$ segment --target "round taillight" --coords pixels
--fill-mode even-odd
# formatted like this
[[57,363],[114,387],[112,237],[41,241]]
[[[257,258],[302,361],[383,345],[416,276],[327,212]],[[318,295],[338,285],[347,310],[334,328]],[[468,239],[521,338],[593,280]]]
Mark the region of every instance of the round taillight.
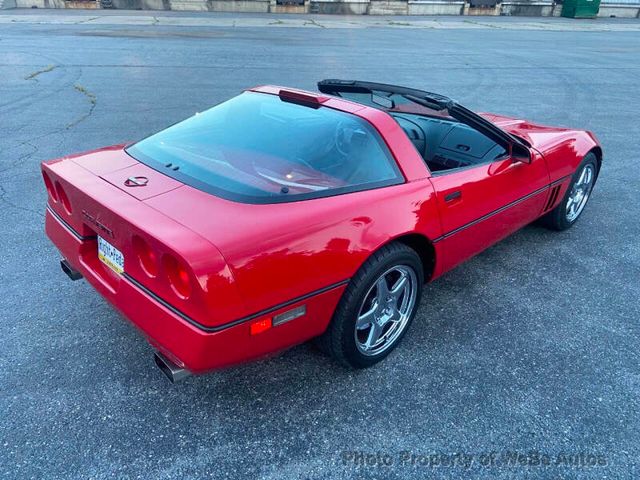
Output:
[[67,213],[70,214],[72,213],[71,204],[69,200],[67,195],[62,186],[59,182],[55,182],[55,190],[59,199]]
[[171,287],[178,297],[184,299],[188,298],[191,292],[191,283],[189,274],[185,266],[173,256],[169,255],[165,255],[163,258],[163,265],[167,275]]
[[138,259],[142,269],[149,277],[156,277],[158,273],[158,261],[156,253],[152,250],[144,239],[136,235],[133,238],[132,242],[134,251]]
[[42,174],[46,189],[48,193],[54,202],[58,202],[58,197],[55,189],[53,183],[48,175],[43,171],[42,170]]

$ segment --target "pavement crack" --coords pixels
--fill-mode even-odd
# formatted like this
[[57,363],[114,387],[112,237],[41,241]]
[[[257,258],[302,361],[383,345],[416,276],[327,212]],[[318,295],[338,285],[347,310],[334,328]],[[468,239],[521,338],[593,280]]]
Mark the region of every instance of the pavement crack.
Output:
[[0,184],[0,202],[5,204],[11,208],[28,212],[39,216],[44,217],[43,213],[15,204],[5,197],[8,195],[6,190],[2,184]]
[[90,107],[88,112],[72,122],[67,125],[65,129],[69,129],[75,126],[93,114],[93,112],[97,103],[97,99],[96,95],[89,91],[83,86],[79,84],[74,85],[74,89],[81,93],[86,97],[90,104]]
[[38,81],[37,78],[40,74],[47,73],[52,71],[58,67],[58,65],[54,65],[52,64],[40,70],[35,71],[31,73],[24,77],[25,80],[33,80]]
[[495,24],[480,22],[478,21],[465,19],[464,21],[463,19],[463,23],[467,23],[469,24],[476,25],[489,28],[498,29],[503,29],[503,27]]
[[305,25],[309,25],[316,26],[322,28],[326,28],[326,26],[321,24],[317,22],[313,19],[308,19],[308,21],[306,21],[302,24]]
[[73,23],[76,25],[88,23],[93,21],[101,17],[95,16],[97,17],[92,17],[88,19],[82,20]]
[[31,158],[35,154],[38,152],[38,147],[36,146],[28,140],[18,143],[17,147],[19,148],[26,145],[32,149],[32,151],[26,153],[17,158],[14,162],[10,163],[7,167],[0,170],[0,175],[4,174],[16,168],[20,165],[26,160]]

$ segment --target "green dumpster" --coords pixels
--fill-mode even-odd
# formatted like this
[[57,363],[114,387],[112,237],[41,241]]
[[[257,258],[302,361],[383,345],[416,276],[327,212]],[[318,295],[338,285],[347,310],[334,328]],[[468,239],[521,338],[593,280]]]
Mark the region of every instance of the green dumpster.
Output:
[[564,0],[561,15],[562,17],[573,18],[595,18],[598,13],[600,5],[600,0]]

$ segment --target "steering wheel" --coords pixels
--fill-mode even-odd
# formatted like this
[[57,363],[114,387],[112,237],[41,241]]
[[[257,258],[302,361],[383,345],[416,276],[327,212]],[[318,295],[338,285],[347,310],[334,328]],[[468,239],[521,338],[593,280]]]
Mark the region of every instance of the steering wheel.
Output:
[[336,127],[335,133],[334,144],[339,153],[344,156],[348,156],[350,152],[351,141],[355,130],[353,127],[349,126],[344,122],[339,122]]
[[299,155],[295,157],[295,161],[300,163],[304,165],[307,168],[311,170],[316,170],[317,168],[306,160],[301,156],[300,157]]

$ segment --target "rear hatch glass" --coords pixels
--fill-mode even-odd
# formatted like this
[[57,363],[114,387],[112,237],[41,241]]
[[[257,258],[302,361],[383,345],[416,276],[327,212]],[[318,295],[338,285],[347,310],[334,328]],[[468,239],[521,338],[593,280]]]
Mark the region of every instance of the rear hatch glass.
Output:
[[127,153],[139,161],[188,185],[231,200],[255,203],[285,202],[332,195],[401,183],[402,179],[395,161],[377,131],[366,121],[354,115],[325,107],[315,108],[283,101],[278,96],[253,92],[247,92],[147,138],[127,148]]

